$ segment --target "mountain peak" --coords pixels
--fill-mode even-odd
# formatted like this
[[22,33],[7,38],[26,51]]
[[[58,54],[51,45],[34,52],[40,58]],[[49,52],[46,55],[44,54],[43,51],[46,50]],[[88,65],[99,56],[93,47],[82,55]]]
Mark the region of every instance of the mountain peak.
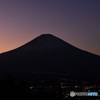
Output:
[[67,45],[65,44],[70,45],[61,39],[51,34],[41,34],[41,35],[37,37],[31,41],[21,47],[22,48],[24,48],[22,49],[26,51],[27,50],[31,51],[29,50],[34,51],[35,49],[35,51],[39,50],[40,51],[50,51],[52,49],[60,49],[65,47]]
[[[48,38],[52,39],[57,38],[57,37],[51,34],[47,33],[48,34],[42,34],[39,36],[35,38],[40,38],[38,39],[42,38],[44,39]],[[43,41],[43,40],[42,39],[42,41]]]
[[39,36],[35,38],[42,39],[40,38],[44,39],[42,41],[47,38],[50,38],[51,39],[55,37],[54,35],[48,33],[46,34],[42,34]]
[[42,34],[39,36],[53,36],[53,35],[48,33],[46,34]]

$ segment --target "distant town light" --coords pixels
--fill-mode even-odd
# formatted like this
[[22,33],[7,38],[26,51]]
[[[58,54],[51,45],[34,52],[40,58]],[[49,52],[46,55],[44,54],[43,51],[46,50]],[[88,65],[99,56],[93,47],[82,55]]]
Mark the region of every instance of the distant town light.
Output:
[[78,86],[75,86],[76,89]]
[[33,86],[28,87],[31,89],[32,89],[35,87]]

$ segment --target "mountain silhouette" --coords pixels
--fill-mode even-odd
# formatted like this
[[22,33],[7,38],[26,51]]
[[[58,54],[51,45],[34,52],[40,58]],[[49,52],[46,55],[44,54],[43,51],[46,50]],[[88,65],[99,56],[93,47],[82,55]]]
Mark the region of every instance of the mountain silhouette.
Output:
[[100,65],[100,56],[96,55],[80,49],[76,47],[75,47],[59,38],[50,34],[42,34],[31,41],[25,44],[20,47],[10,51],[0,54],[0,73],[6,74],[11,73],[20,73],[36,71],[37,72],[56,72],[67,73],[71,73],[75,75],[79,75],[79,74],[84,76],[85,77],[84,75],[93,75],[97,76],[99,75]]

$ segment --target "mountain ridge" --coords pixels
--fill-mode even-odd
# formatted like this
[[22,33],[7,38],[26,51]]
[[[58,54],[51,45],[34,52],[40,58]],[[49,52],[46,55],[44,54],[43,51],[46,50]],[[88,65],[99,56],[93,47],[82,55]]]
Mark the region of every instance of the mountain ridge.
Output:
[[0,69],[1,73],[6,71],[6,73],[10,73],[16,71],[21,71],[22,73],[25,72],[29,71],[30,72],[34,71],[43,72],[53,72],[74,73],[78,73],[78,72],[84,75],[84,73],[95,73],[99,72],[100,68],[99,69],[100,63],[100,56],[93,54],[83,50],[79,49],[78,48],[73,46],[59,38],[50,34],[44,34],[37,37],[31,41],[25,44],[20,47],[8,52],[1,54],[0,55],[0,62],[1,66]]
[[[0,54],[1,56],[2,54],[8,53],[8,52],[15,51],[16,49],[22,48],[23,46],[30,45],[32,47],[32,43],[33,45],[36,44],[34,43],[34,40],[38,40],[40,43],[41,39],[38,39],[43,37],[44,38],[45,37],[45,40],[46,38],[51,37],[52,38],[53,37],[53,38],[57,38],[57,39],[61,40],[60,42],[62,41],[63,43],[65,43],[65,45],[67,44],[68,45],[72,46],[73,47],[88,53],[87,52],[91,54],[95,55],[100,57],[99,55],[90,52],[85,50],[83,50],[79,48],[70,44],[70,43],[68,43],[65,41],[51,34],[41,34],[41,35],[22,45],[23,45],[14,49],[10,50],[10,51],[7,51]],[[25,49],[27,50],[28,47],[27,47],[22,50],[25,50]],[[49,41],[49,44],[51,44],[50,42],[52,42],[52,41]],[[47,42],[47,41],[44,41],[44,42]],[[50,45],[48,45],[48,48]],[[57,45],[57,48],[59,45]],[[60,46],[62,46],[61,44]],[[43,38],[42,41],[43,41]],[[53,44],[54,42],[52,43]],[[43,45],[43,42],[42,45]],[[47,46],[47,45],[46,45]],[[55,45],[54,46],[55,46]],[[60,48],[61,48],[61,47]]]

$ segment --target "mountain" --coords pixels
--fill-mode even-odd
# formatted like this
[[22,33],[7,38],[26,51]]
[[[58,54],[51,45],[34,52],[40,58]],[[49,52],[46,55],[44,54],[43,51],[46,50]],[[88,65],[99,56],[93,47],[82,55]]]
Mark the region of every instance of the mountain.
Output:
[[74,75],[78,76],[91,77],[87,75],[92,75],[91,78],[94,74],[98,78],[100,67],[100,56],[93,54],[75,47],[59,38],[50,34],[42,34],[31,41],[27,43],[20,47],[10,51],[0,54],[0,72],[2,76],[2,74],[15,73],[13,74],[17,73],[36,72],[56,72],[67,73],[71,73]]

